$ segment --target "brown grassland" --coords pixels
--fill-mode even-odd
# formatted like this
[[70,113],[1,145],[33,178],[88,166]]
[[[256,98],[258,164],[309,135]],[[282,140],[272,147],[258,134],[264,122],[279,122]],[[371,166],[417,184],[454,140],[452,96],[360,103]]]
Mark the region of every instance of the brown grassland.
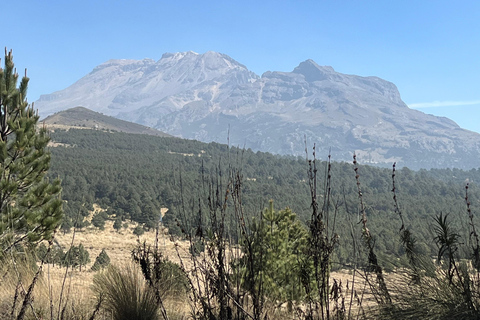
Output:
[[[61,246],[66,252],[72,243],[72,237],[74,237],[73,245],[77,246],[81,243],[89,253],[90,261],[81,271],[77,268],[73,270],[69,268],[67,272],[65,267],[48,264],[44,265],[39,281],[34,291],[33,305],[39,315],[45,314],[45,318],[50,318],[50,303],[56,308],[59,303],[64,277],[65,281],[63,299],[70,306],[65,309],[76,313],[76,316],[66,316],[67,319],[87,319],[95,308],[96,298],[92,290],[93,278],[96,273],[90,269],[101,250],[105,249],[110,259],[112,265],[122,268],[132,264],[131,252],[138,244],[144,242],[153,245],[156,234],[155,230],[147,231],[142,235],[138,237],[132,233],[137,224],[130,222],[127,228],[122,228],[118,233],[113,227],[113,221],[106,221],[104,231],[92,226],[76,231],[74,236],[72,232],[66,233],[58,232],[55,237],[55,244]],[[4,319],[11,309],[17,285],[19,284],[17,274],[21,275],[22,285],[26,291],[34,276],[35,270],[17,262],[16,270],[8,269],[2,271],[0,282],[0,319]],[[174,262],[180,261],[177,250],[183,260],[188,262],[188,244],[184,241],[173,241],[168,235],[167,229],[160,233],[159,244],[164,255]],[[182,307],[189,301],[178,300],[173,297],[168,302],[168,307],[177,313],[188,313],[188,309]],[[100,209],[95,205],[95,210]]]
[[[73,270],[55,265],[46,264],[35,289],[32,305],[39,319],[51,319],[50,311],[57,312],[61,294],[63,300],[61,305],[66,306],[63,318],[68,319],[89,319],[95,308],[97,300],[92,290],[93,278],[96,273],[90,269],[101,250],[105,249],[110,259],[112,265],[122,268],[132,265],[131,253],[133,249],[143,242],[151,245],[155,244],[156,234],[155,230],[146,231],[143,235],[138,237],[132,233],[137,224],[132,222],[128,222],[128,227],[117,231],[113,228],[113,221],[106,221],[104,231],[91,226],[81,230],[76,230],[75,234],[58,232],[55,237],[55,243],[66,250],[71,246],[73,237],[73,245],[77,246],[81,243],[90,254],[90,262],[81,271],[77,268]],[[32,280],[36,270],[17,263],[16,269],[3,270],[0,282],[0,319],[5,318],[10,315],[17,286],[19,285],[18,274],[22,280],[21,285],[25,291]],[[168,235],[168,230],[164,229],[159,233],[158,245],[164,257],[173,262],[183,264],[187,270],[192,268],[192,263],[188,241],[174,239]],[[189,319],[191,310],[189,305],[191,302],[187,296],[172,296],[166,298],[165,305],[171,319]],[[343,288],[342,295],[345,304],[349,304],[353,273],[345,270],[338,272],[331,272],[331,280],[335,279]],[[364,281],[359,281],[357,276],[354,298],[353,311],[358,312],[357,306],[362,299],[362,307],[371,304],[372,296],[368,294]],[[287,314],[276,306],[270,306],[272,319],[296,318],[294,314]],[[110,319],[109,314],[99,313],[95,319]],[[35,319],[32,313],[28,310],[27,318]],[[94,206],[95,212],[101,208]]]

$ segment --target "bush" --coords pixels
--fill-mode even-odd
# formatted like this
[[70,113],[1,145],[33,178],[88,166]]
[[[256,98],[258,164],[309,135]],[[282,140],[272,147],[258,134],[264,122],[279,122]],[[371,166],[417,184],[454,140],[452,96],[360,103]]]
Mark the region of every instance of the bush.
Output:
[[142,226],[138,226],[133,230],[133,234],[137,236],[138,237],[144,234],[144,230]]
[[161,261],[160,272],[161,276],[157,283],[157,287],[159,288],[160,294],[162,298],[171,297],[178,297],[183,295],[187,293],[189,286],[187,277],[184,272],[179,265],[166,259]]
[[114,222],[113,227],[116,231],[120,231],[120,230],[122,227],[122,222],[120,218],[117,218]]

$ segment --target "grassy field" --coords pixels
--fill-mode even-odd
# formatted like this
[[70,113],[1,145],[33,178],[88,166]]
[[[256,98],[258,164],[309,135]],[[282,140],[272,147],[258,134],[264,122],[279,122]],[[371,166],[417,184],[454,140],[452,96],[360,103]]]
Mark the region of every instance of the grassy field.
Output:
[[[156,235],[155,230],[148,231],[140,236],[133,235],[133,231],[138,224],[127,221],[128,227],[117,231],[113,227],[113,221],[106,221],[104,231],[92,226],[69,233],[57,233],[54,242],[66,251],[72,244],[76,246],[82,244],[89,253],[90,261],[80,272],[78,268],[74,270],[48,264],[44,265],[43,271],[35,288],[34,297],[32,304],[40,318],[52,318],[50,312],[57,313],[60,305],[65,306],[64,319],[89,319],[95,307],[96,299],[92,286],[94,277],[97,272],[92,271],[91,267],[99,253],[104,248],[110,258],[111,264],[123,269],[132,264],[131,251],[144,241],[150,245],[154,246]],[[350,299],[353,298],[352,313],[358,311],[358,303],[361,299],[364,307],[371,304],[372,298],[368,293],[362,279],[357,275],[354,295],[351,291],[352,287],[353,273],[348,271],[331,272],[331,285],[335,280],[341,288],[341,297],[339,301],[348,307]],[[26,291],[34,276],[35,270],[24,267],[20,270],[9,269],[4,273],[1,285],[0,300],[0,306],[5,312],[11,309],[18,283],[18,277],[22,278],[22,285]],[[175,240],[168,235],[168,230],[160,229],[158,241],[158,245],[163,255],[173,262],[183,264],[188,271],[193,268],[188,242],[183,240]],[[167,298],[165,305],[172,319],[190,319],[190,299],[186,296],[180,297],[176,296]],[[272,304],[269,308],[271,319],[295,319],[295,313],[285,313],[287,306],[276,306]],[[107,315],[100,313],[95,319],[110,319]],[[95,211],[85,219],[90,219],[96,211],[101,210],[98,206],[94,206]],[[6,314],[0,314],[0,318],[4,318]]]
[[[66,233],[58,232],[55,237],[54,243],[60,246],[66,251],[72,245],[77,246],[81,243],[89,253],[90,261],[81,271],[77,268],[73,270],[55,265],[45,264],[34,291],[34,298],[32,303],[38,315],[43,317],[50,318],[50,305],[53,304],[53,309],[57,312],[61,294],[63,299],[62,304],[67,303],[66,312],[72,312],[71,316],[66,315],[66,319],[88,319],[90,314],[95,308],[96,299],[92,289],[93,278],[96,273],[90,269],[101,250],[105,249],[110,259],[112,265],[122,268],[132,264],[131,251],[140,243],[154,244],[156,234],[155,230],[148,231],[140,236],[133,235],[133,231],[138,224],[127,221],[128,227],[117,231],[113,228],[113,221],[106,221],[104,231],[92,226],[74,232]],[[10,311],[13,303],[17,286],[21,286],[17,290],[27,290],[36,272],[33,268],[28,268],[23,264],[18,263],[2,271],[0,282],[0,319],[5,319],[6,311]],[[189,262],[188,244],[184,241],[174,241],[168,236],[166,228],[159,231],[159,246],[166,257],[173,262],[179,262],[179,255],[185,262]],[[169,307],[179,312],[188,313],[183,306],[186,301],[172,301],[168,302]],[[96,205],[94,210],[100,210]],[[18,279],[21,278],[21,285]]]

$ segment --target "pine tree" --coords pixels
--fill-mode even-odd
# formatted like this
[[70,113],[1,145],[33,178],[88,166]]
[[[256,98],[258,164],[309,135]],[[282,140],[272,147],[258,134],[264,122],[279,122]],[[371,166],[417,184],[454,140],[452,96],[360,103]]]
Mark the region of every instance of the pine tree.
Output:
[[39,116],[28,103],[26,97],[28,81],[26,74],[21,80],[18,89],[17,85],[18,75],[14,66],[12,52],[5,51],[5,67],[0,69],[0,250],[0,255],[16,245],[24,242],[35,243],[44,239],[50,239],[54,231],[60,224],[63,214],[60,196],[61,188],[59,179],[51,182],[45,177],[50,165],[50,155],[46,148],[49,140],[46,129],[37,127]]
[[65,216],[62,221],[61,228],[62,232],[63,230],[64,235],[69,232],[70,232],[71,228],[73,227],[73,223],[71,218],[67,216]]
[[102,250],[98,256],[97,256],[93,265],[90,270],[97,271],[106,267],[110,264],[110,259],[107,253],[106,253],[105,249],[102,249]]
[[78,263],[80,268],[80,272],[82,270],[82,266],[85,266],[90,262],[89,253],[84,247],[82,244],[79,244],[78,249]]
[[65,256],[63,262],[63,266],[70,266],[73,268],[79,267],[81,272],[82,265],[83,266],[85,266],[90,262],[89,253],[84,247],[81,243],[79,246],[72,246],[65,254]]
[[[259,222],[254,219],[251,227],[253,234],[253,245],[251,253],[256,265],[249,269],[244,267],[245,279],[253,279],[247,273],[261,274],[263,289],[268,297],[278,301],[287,302],[290,304],[295,300],[303,300],[303,292],[299,285],[300,281],[300,273],[299,262],[306,259],[305,255],[308,233],[305,227],[301,224],[296,215],[289,208],[279,211],[275,211],[273,205],[273,201],[270,199],[269,208],[265,209]],[[247,257],[240,258],[240,264],[245,265]],[[252,286],[253,283],[244,283],[245,287]]]
[[55,267],[55,263],[56,264],[60,266],[64,264],[65,257],[65,253],[61,247],[56,247],[53,249],[52,258],[52,262]]
[[117,218],[114,222],[113,227],[117,232],[121,230],[120,229],[122,228],[122,222],[120,218]]
[[105,219],[108,218],[107,214],[104,212],[98,212],[93,216],[92,221],[91,221],[93,225],[101,230],[104,230],[105,228]]
[[72,246],[65,252],[63,260],[61,261],[61,265],[65,267],[71,267],[75,268],[75,267],[79,266],[79,261],[78,257],[79,255],[79,251],[77,246]]

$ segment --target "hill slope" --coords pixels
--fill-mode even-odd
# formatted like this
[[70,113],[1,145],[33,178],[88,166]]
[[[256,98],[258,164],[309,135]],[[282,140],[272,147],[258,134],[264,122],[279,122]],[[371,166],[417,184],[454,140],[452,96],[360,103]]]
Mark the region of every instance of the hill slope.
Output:
[[102,114],[82,107],[77,107],[56,113],[42,120],[48,127],[55,128],[66,128],[71,127],[95,129],[101,130],[122,132],[136,134],[144,134],[163,137],[170,137],[172,136],[163,132],[138,124],[108,116]]
[[90,73],[68,88],[42,97],[35,104],[43,115],[80,105],[105,114],[156,128],[176,136],[204,141],[226,142],[228,136],[232,145],[244,145],[248,148],[282,154],[304,155],[304,138],[311,143],[316,143],[319,154],[326,155],[330,149],[335,159],[350,161],[352,155],[355,151],[363,163],[389,165],[395,161],[411,168],[451,167],[476,168],[480,157],[480,135],[463,129],[449,119],[425,114],[408,108],[403,102],[395,85],[379,78],[342,74],[327,66],[320,66],[312,60],[303,61],[291,72],[266,72],[260,77],[226,55],[214,52],[203,53],[185,52],[172,54],[164,54],[160,60],[111,60],[98,66]]

